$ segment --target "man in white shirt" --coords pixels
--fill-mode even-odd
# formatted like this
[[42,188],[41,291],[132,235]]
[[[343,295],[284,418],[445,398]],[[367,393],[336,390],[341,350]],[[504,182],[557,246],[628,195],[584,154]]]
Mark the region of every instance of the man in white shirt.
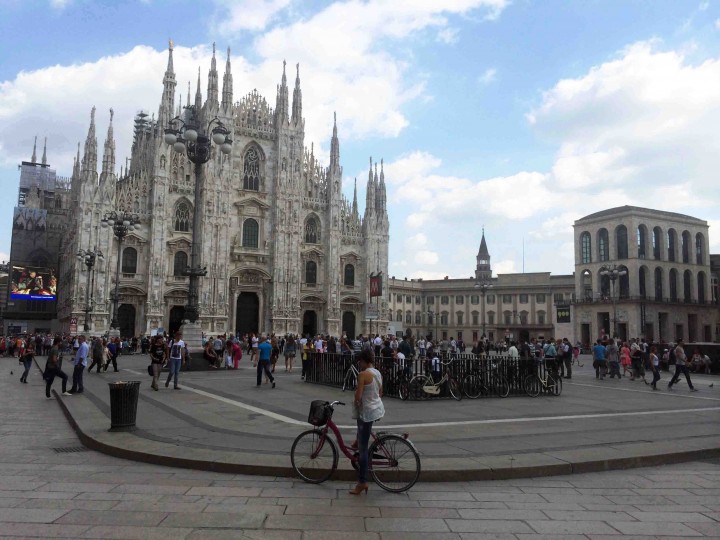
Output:
[[508,354],[509,358],[511,358],[515,359],[519,358],[519,354],[518,350],[514,341],[512,341],[510,346],[508,350]]
[[83,334],[77,338],[78,348],[74,356],[73,363],[74,367],[73,372],[73,380],[72,387],[69,393],[73,394],[78,393],[83,393],[84,389],[83,384],[83,371],[86,366],[87,368],[87,358],[89,351],[89,347]]
[[417,344],[419,351],[419,355],[423,358],[426,354],[426,343],[425,339],[421,337],[417,342]]
[[378,357],[380,356],[380,350],[382,346],[383,342],[382,338],[377,333],[374,339],[373,343],[375,351],[375,356]]
[[320,353],[323,352],[323,341],[322,336],[318,335],[317,335],[314,342],[314,348],[316,353]]
[[165,385],[166,389],[169,386],[171,379],[174,379],[174,389],[179,390],[178,381],[179,373],[181,366],[185,365],[186,353],[186,346],[182,338],[182,332],[176,332],[174,339],[170,342],[167,354],[169,358],[169,373]]

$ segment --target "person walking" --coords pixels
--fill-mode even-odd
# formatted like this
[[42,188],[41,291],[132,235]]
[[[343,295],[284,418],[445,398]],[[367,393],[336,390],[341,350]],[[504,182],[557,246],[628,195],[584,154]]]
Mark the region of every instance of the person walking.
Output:
[[87,359],[89,352],[89,347],[83,334],[77,337],[78,347],[73,359],[73,378],[72,387],[69,393],[74,394],[84,393],[83,378],[83,372],[87,364]]
[[149,349],[153,373],[153,377],[151,387],[153,390],[158,391],[158,384],[163,364],[165,363],[166,349],[163,336],[161,335],[156,335]]
[[285,359],[285,372],[291,372],[293,367],[293,362],[295,358],[296,354],[296,343],[294,338],[291,334],[287,339],[285,345],[284,351]]
[[360,372],[357,378],[357,386],[354,397],[353,414],[357,421],[358,461],[358,483],[349,493],[353,495],[357,495],[368,491],[368,445],[374,422],[381,419],[385,413],[382,397],[382,376],[378,370],[374,368],[374,356],[369,351],[363,350],[357,355]]
[[170,370],[165,384],[165,388],[169,387],[170,381],[174,379],[174,389],[177,390],[181,389],[178,385],[178,379],[180,368],[186,364],[186,347],[184,342],[182,339],[182,332],[176,332],[173,340],[171,341],[167,350],[167,355],[169,358]]
[[671,390],[673,385],[678,381],[681,373],[685,375],[690,391],[694,392],[698,390],[692,384],[688,367],[688,359],[683,347],[683,339],[678,339],[674,352],[675,356],[675,372],[672,378],[668,384],[668,390]]
[[602,340],[598,339],[595,346],[593,348],[593,366],[595,369],[596,375],[596,379],[603,380],[605,375],[606,369],[605,365],[606,361],[606,348],[602,344]]
[[609,378],[613,379],[616,375],[619,380],[621,376],[619,369],[619,350],[616,343],[615,339],[610,339],[607,346],[605,347],[606,351],[606,355],[607,361],[609,365]]
[[265,336],[261,336],[257,349],[258,350],[257,373],[257,387],[261,386],[263,371],[265,374],[266,379],[270,381],[272,385],[272,389],[276,387],[274,377],[270,371],[270,363],[272,348],[271,343],[267,340]]
[[24,367],[24,371],[20,379],[21,383],[27,383],[27,378],[33,362],[35,353],[34,346],[30,340],[28,340],[28,344],[22,355],[19,359],[19,361]]
[[653,379],[650,384],[654,390],[658,390],[656,384],[661,378],[660,373],[659,359],[657,355],[657,350],[655,346],[650,347],[649,360],[649,364],[651,367],[653,375]]
[[109,342],[106,347],[108,358],[107,356],[107,361],[104,367],[104,371],[108,371],[107,370],[111,362],[112,363],[114,371],[118,373],[117,360],[120,350],[119,338],[110,338]]
[[102,338],[96,337],[92,343],[92,361],[87,371],[89,373],[92,371],[93,367],[97,366],[96,371],[98,373],[102,372],[103,363],[103,359],[104,347]]
[[48,356],[43,377],[46,382],[46,389],[45,393],[47,398],[51,398],[50,390],[54,381],[55,377],[60,377],[62,381],[62,395],[70,396],[71,394],[67,392],[67,386],[68,376],[61,370],[60,363],[60,350],[59,346],[62,341],[61,337],[56,337],[53,341],[52,345],[48,352]]

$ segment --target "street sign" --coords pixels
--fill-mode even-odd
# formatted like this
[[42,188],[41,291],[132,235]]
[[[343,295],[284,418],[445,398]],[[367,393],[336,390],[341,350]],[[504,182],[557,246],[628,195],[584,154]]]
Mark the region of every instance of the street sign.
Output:
[[70,322],[70,327],[69,329],[70,333],[76,333],[77,331],[77,318],[75,317],[71,317]]
[[368,303],[370,304],[366,304],[365,309],[366,319],[378,319],[379,317],[379,306],[376,304]]

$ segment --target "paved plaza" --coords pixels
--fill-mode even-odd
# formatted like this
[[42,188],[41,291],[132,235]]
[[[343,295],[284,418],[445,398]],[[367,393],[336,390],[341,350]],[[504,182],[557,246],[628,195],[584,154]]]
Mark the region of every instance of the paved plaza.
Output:
[[[720,537],[720,459],[711,457],[678,464],[602,472],[487,481],[420,482],[408,493],[394,496],[372,486],[368,495],[357,498],[345,494],[352,482],[335,481],[315,486],[282,476],[256,476],[184,469],[121,459],[83,448],[55,400],[45,400],[41,375],[34,369],[27,385],[20,384],[16,361],[3,358],[0,399],[4,411],[0,442],[0,537],[133,538],[443,539],[505,538]],[[409,403],[387,400],[387,425],[406,425],[423,456],[423,466],[431,470],[433,459],[465,461],[472,448],[478,462],[490,463],[493,451],[481,443],[494,444],[500,456],[559,455],[567,441],[576,440],[577,448],[590,444],[589,434],[596,431],[594,451],[619,452],[631,434],[634,444],[669,441],[717,439],[720,398],[710,379],[696,378],[701,391],[691,395],[683,385],[675,392],[650,392],[630,381],[616,381],[616,388],[600,387],[586,366],[565,388],[563,398],[527,398]],[[110,434],[107,415],[102,434],[133,438],[162,450],[173,441],[183,455],[207,459],[242,442],[238,455],[253,451],[269,464],[287,465],[289,442],[302,429],[309,399],[342,397],[342,391],[300,383],[298,375],[279,373],[279,387],[255,389],[251,371],[183,373],[180,390],[150,391],[147,376],[138,376],[147,361],[140,357],[123,358],[120,374],[86,375],[86,395],[63,398],[81,426],[92,427],[82,416],[94,417],[107,407],[107,380],[143,380],[136,434]],[[350,411],[337,412],[338,424],[350,424]],[[431,427],[446,416],[455,428]],[[653,412],[626,416],[625,412]],[[90,435],[101,437],[100,427]]]

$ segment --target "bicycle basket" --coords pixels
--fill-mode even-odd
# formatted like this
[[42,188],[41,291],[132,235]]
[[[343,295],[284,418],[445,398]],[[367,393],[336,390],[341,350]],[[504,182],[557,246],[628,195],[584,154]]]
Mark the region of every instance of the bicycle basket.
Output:
[[332,415],[332,410],[329,406],[329,402],[321,400],[313,400],[311,403],[308,419],[308,423],[318,427],[325,426]]

